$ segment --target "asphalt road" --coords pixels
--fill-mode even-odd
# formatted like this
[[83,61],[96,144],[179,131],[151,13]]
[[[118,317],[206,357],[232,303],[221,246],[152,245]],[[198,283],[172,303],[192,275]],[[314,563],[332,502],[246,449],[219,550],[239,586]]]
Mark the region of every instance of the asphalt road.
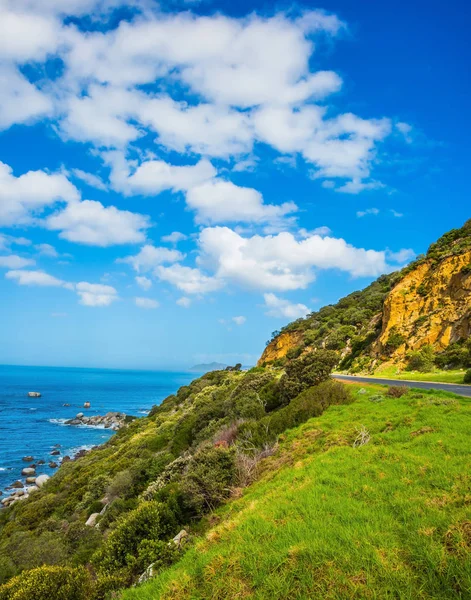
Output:
[[335,374],[334,379],[365,383],[372,383],[390,385],[403,385],[414,388],[433,389],[451,392],[466,397],[471,397],[471,385],[466,385],[417,381],[397,380],[377,378],[372,378],[359,376],[339,375]]

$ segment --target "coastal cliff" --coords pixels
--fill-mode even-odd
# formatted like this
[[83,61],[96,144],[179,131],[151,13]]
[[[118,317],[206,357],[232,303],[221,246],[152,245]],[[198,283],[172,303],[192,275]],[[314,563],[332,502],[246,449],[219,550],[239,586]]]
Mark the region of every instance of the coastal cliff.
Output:
[[451,346],[464,343],[471,334],[471,220],[461,228],[450,231],[432,245],[426,255],[399,272],[384,276],[363,290],[346,297],[333,306],[327,306],[303,319],[291,323],[272,339],[263,352],[259,365],[276,361],[280,363],[290,354],[303,353],[322,348],[336,349],[342,356],[341,367],[351,371],[371,370],[384,363],[404,365],[412,353],[428,347],[436,354],[446,353]]

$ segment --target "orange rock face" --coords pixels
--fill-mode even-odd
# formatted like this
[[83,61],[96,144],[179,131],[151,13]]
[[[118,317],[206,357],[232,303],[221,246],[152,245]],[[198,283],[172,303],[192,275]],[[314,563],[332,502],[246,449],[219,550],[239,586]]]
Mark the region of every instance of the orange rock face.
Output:
[[270,362],[285,356],[289,350],[299,345],[303,337],[302,331],[294,331],[292,332],[288,332],[282,333],[270,342],[266,347],[261,357],[258,362],[258,366],[266,362]]
[[437,266],[428,261],[420,265],[413,271],[405,276],[390,292],[385,301],[383,311],[383,327],[378,340],[374,347],[374,353],[381,355],[393,328],[405,338],[405,343],[396,350],[391,359],[399,362],[408,351],[416,350],[427,344],[432,345],[436,351],[444,350],[449,344],[470,336],[471,332],[471,274],[463,272],[463,268],[471,263],[471,251],[463,254],[443,259]]

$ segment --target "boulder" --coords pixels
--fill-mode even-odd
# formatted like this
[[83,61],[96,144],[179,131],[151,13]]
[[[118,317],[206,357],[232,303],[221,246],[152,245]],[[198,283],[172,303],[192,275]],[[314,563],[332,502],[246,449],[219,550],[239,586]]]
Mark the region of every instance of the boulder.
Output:
[[76,415],[76,419],[80,419],[79,420],[83,418],[84,417],[84,413],[81,412]]
[[91,403],[88,401],[87,400],[84,404],[84,408],[87,409],[89,409],[91,407]]
[[51,461],[48,466],[50,467],[48,468],[54,469],[58,468],[59,465],[55,462]]
[[21,473],[24,476],[33,476],[37,473],[36,472],[35,468],[29,467],[25,468],[24,468]]
[[30,462],[30,464],[33,460],[34,462],[34,457],[32,456],[26,456],[21,459],[25,462]]
[[11,488],[16,489],[14,488],[22,489],[24,486],[22,482],[18,480],[17,481],[13,483],[10,487]]
[[60,455],[60,450],[56,449],[50,452],[51,457],[52,456],[56,456]]
[[92,513],[86,522],[85,525],[90,527],[94,527],[96,524],[97,520],[100,515],[100,513]]
[[180,547],[184,538],[188,537],[188,534],[186,530],[182,530],[173,538],[173,542],[179,547]]
[[155,572],[155,563],[151,563],[153,564],[149,565],[144,573],[142,573],[138,580],[138,584],[142,584],[146,582],[152,578],[154,576]]
[[26,484],[34,484],[36,481],[36,477],[27,477],[26,480]]
[[45,461],[41,459],[42,460],[38,460],[37,463],[39,465],[44,465],[45,463]]
[[70,456],[67,455],[63,457],[61,463],[62,464],[69,462],[72,460]]
[[41,488],[50,478],[48,475],[44,474],[37,477],[35,482],[37,487]]
[[40,489],[36,486],[30,486],[31,487],[28,487],[27,491],[29,492],[27,493],[32,493]]
[[65,403],[61,406],[66,407],[70,407],[70,404],[69,403]]

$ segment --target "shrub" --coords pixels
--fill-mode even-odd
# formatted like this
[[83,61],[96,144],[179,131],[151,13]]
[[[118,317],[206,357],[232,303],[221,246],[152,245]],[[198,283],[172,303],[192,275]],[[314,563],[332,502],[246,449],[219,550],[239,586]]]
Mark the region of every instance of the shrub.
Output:
[[404,386],[389,386],[387,393],[387,396],[394,398],[399,398],[408,393],[409,390],[408,387],[403,385]]
[[409,357],[407,368],[408,371],[417,371],[426,373],[432,371],[434,367],[434,351],[432,345],[427,345],[419,350],[411,353]]
[[388,338],[385,345],[385,349],[390,355],[401,346],[406,341],[403,335],[398,332],[396,327],[392,327]]
[[84,568],[59,567],[55,566],[43,566],[32,570],[26,571],[10,580],[7,584],[0,587],[0,600],[88,600],[92,597],[90,576]]
[[193,511],[196,516],[201,516],[206,512],[212,510],[229,496],[231,486],[235,477],[234,456],[232,450],[221,447],[206,446],[197,452],[187,466],[181,481],[181,486],[187,506]]
[[471,384],[471,369],[468,369],[465,374],[464,377],[463,382],[466,384]]
[[288,363],[286,367],[285,372],[280,381],[280,393],[283,404],[287,404],[291,399],[295,397],[308,387],[315,386],[328,379],[334,367],[338,361],[338,356],[336,352],[327,350],[319,350],[305,355]]
[[111,573],[125,567],[130,567],[134,565],[139,545],[144,539],[153,540],[165,539],[174,531],[177,526],[174,513],[165,504],[154,502],[143,502],[138,508],[121,518],[118,522],[116,527],[111,533],[101,549],[94,555],[93,560],[99,571],[106,573]]

